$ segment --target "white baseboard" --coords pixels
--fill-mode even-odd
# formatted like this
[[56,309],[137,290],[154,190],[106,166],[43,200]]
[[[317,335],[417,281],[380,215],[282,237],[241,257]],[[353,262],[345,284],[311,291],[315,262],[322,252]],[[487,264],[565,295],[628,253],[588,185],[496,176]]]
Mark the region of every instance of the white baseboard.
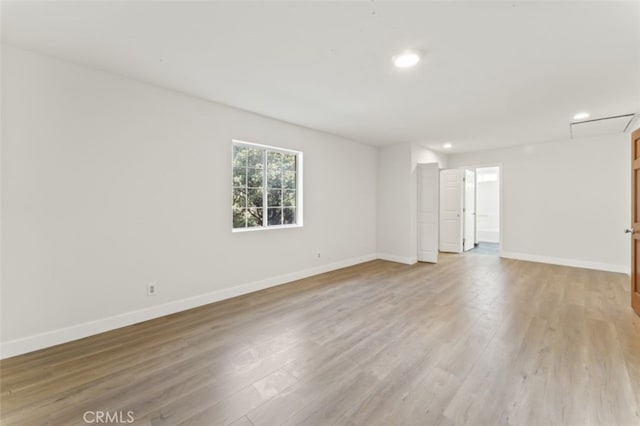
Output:
[[[8,341],[0,344],[0,359],[11,357],[90,336],[145,321],[246,294],[308,277],[377,259],[381,259],[411,265],[417,263],[417,257],[405,257],[382,253],[378,253],[331,263],[295,272],[248,283],[237,286],[163,304],[73,326]],[[556,258],[519,253],[507,252],[502,252],[500,257],[536,262],[630,274],[630,268],[622,265],[616,265],[571,259]]]
[[549,257],[522,253],[508,252],[501,252],[500,256],[504,258],[551,264],[589,269],[621,273],[630,274],[630,266],[611,264],[573,259]]
[[6,358],[57,345],[145,321],[242,295],[315,275],[374,260],[378,257],[375,253],[364,256],[331,263],[295,272],[248,283],[237,286],[167,303],[77,325],[8,341],[0,344],[0,359]]
[[411,265],[417,263],[417,257],[405,257],[389,254],[382,253],[378,253],[377,258],[380,259],[394,262],[406,264]]

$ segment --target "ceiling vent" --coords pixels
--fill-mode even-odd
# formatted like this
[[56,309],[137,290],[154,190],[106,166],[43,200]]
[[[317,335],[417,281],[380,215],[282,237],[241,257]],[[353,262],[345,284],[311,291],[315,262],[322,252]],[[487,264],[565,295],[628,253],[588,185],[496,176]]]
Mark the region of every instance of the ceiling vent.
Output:
[[635,116],[634,113],[628,114],[594,119],[571,123],[570,126],[571,139],[575,139],[603,135],[624,133],[629,127]]

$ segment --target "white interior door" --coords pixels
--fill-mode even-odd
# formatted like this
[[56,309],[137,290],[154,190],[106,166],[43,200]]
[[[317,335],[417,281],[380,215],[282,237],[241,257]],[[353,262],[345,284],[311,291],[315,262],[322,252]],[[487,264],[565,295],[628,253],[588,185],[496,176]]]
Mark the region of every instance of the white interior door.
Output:
[[476,216],[476,186],[475,171],[470,169],[464,169],[464,204],[463,208],[464,220],[464,227],[463,248],[465,252],[475,247],[476,233],[476,228],[475,224]]
[[418,222],[418,261],[437,263],[438,257],[438,248],[439,244],[438,237],[439,232],[438,215],[439,183],[439,165],[436,163],[418,165],[418,210],[417,214]]
[[447,169],[440,171],[440,207],[439,247],[440,251],[460,253],[462,250],[463,228],[463,224],[461,216],[462,212],[462,196],[463,192],[462,185],[462,169]]

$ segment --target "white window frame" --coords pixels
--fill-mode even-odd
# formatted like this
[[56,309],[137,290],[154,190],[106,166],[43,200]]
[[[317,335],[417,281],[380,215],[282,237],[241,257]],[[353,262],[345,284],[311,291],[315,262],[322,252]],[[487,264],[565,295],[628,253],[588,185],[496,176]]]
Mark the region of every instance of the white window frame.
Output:
[[[303,153],[300,151],[250,142],[234,139],[232,139],[231,150],[231,172],[231,207],[232,213],[231,218],[231,228],[233,233],[240,232],[246,232],[303,227]],[[234,170],[233,166],[235,146],[243,146],[253,148],[261,149],[265,151],[263,168],[264,172],[263,181],[263,222],[262,226],[258,226],[241,228],[234,228],[233,223],[233,192],[234,188],[233,184]],[[268,209],[267,200],[268,196],[267,185],[267,151],[278,152],[296,155],[296,224],[268,225]]]

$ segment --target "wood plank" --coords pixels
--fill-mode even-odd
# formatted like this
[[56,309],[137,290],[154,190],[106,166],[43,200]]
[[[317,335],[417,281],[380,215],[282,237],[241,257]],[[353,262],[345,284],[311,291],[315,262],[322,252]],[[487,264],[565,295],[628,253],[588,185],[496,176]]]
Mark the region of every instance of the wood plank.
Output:
[[232,424],[239,426],[286,424],[421,424],[440,425],[497,424],[640,425],[640,319],[629,307],[629,284],[627,275],[504,259],[471,253],[441,255],[439,264],[402,265],[384,261],[372,261],[21,356],[0,361],[0,423],[8,425],[41,424],[83,424],[82,415],[87,410],[134,411],[135,424]]

